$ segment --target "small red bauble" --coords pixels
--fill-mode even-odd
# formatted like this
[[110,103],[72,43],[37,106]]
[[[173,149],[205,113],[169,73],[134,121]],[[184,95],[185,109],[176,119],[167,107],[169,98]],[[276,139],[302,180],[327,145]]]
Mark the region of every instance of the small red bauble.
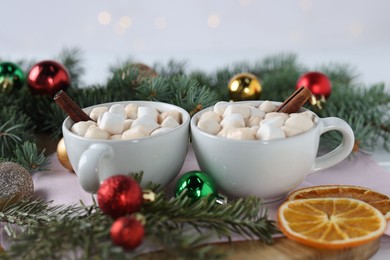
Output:
[[139,211],[142,205],[143,201],[143,196],[141,187],[139,185],[132,177],[123,175],[116,175],[104,180],[98,190],[97,194],[97,198],[99,206],[104,213],[111,216],[111,217],[116,218]]
[[323,97],[326,99],[330,96],[331,92],[331,83],[329,79],[325,74],[318,72],[308,72],[300,77],[297,82],[296,89],[297,89],[303,86],[304,87],[308,88],[317,98]]
[[54,96],[58,91],[63,90],[65,91],[70,85],[70,77],[68,72],[66,68],[62,65],[55,61],[47,60],[38,63],[33,66],[28,73],[27,78],[27,83],[30,89],[34,94]]
[[110,231],[111,241],[112,239],[113,243],[126,249],[130,250],[134,249],[140,245],[144,236],[144,228],[140,221],[139,221],[134,217],[130,216],[126,216],[117,219],[112,225]]

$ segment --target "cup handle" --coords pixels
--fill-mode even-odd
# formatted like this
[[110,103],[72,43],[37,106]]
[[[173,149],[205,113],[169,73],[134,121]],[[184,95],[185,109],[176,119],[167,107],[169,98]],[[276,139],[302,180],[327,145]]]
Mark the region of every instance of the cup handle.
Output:
[[349,125],[343,120],[339,118],[333,117],[330,117],[321,119],[322,123],[322,128],[320,134],[321,135],[326,132],[335,130],[341,132],[342,136],[342,140],[339,146],[333,150],[326,154],[316,158],[314,162],[314,167],[312,173],[328,168],[340,162],[346,158],[351,152],[353,148],[355,140],[353,131]]
[[80,158],[78,166],[78,176],[80,184],[85,191],[92,193],[96,193],[100,185],[101,177],[101,173],[99,168],[100,161],[104,158],[111,157],[112,153],[111,149],[108,145],[102,144],[92,144],[87,150],[83,152]]

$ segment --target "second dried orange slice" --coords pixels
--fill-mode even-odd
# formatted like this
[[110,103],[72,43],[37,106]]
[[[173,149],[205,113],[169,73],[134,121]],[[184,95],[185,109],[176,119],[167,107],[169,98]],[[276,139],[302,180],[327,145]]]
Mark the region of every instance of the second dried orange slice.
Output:
[[307,245],[319,248],[338,249],[352,247],[364,244],[379,238],[384,232],[387,224],[386,220],[380,211],[368,204],[360,200],[344,198],[321,198],[319,199],[305,199],[286,201],[279,207],[278,214],[278,223],[281,230],[287,237]]
[[390,197],[365,187],[349,185],[323,185],[317,186],[309,187],[297,190],[293,192],[288,196],[287,200],[305,199],[314,198],[351,198],[360,200],[365,202],[378,209],[385,216],[387,220],[390,220]]

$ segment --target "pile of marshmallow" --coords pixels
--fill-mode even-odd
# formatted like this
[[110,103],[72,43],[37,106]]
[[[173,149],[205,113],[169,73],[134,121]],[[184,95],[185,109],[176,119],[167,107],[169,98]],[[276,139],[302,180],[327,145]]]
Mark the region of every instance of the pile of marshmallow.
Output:
[[270,101],[265,101],[258,106],[247,103],[244,104],[227,102],[219,102],[214,105],[213,109],[202,114],[197,122],[197,126],[204,131],[211,134],[231,139],[244,140],[269,140],[285,138],[297,135],[306,132],[314,126],[315,113],[308,111],[297,113],[286,114],[288,113],[274,112],[279,108]]
[[153,107],[139,106],[133,103],[125,105],[119,104],[115,104],[110,107],[102,106],[96,107],[92,109],[89,115],[93,121],[81,121],[76,123],[71,127],[71,131],[76,134],[87,138],[98,139],[126,140],[131,139],[136,139],[161,134],[169,131],[181,125],[182,118],[180,112],[176,110],[170,110],[162,112]]

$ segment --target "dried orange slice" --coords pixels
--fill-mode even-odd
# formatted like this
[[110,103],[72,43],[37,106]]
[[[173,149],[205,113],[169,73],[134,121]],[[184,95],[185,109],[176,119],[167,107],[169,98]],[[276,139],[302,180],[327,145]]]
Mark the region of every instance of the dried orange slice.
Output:
[[348,185],[324,185],[322,186],[315,186],[301,189],[293,192],[288,196],[287,200],[303,199],[314,198],[352,198],[356,199],[361,200],[380,210],[387,220],[390,220],[390,197],[370,189],[364,187]]
[[347,248],[361,245],[379,238],[385,231],[387,222],[383,215],[380,211],[368,204],[360,200],[345,198],[322,198],[318,199],[305,199],[286,201],[279,207],[278,214],[278,221],[279,227],[284,234],[289,238],[310,246],[318,248],[335,249]]

